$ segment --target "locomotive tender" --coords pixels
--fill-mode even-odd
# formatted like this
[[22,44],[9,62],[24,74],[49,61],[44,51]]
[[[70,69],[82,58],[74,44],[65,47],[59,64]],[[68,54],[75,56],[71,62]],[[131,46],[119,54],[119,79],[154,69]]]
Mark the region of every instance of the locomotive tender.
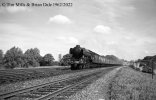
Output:
[[79,69],[90,68],[96,67],[109,66],[113,66],[113,65],[115,66],[122,65],[122,63],[118,61],[110,60],[112,59],[107,59],[106,57],[102,56],[101,56],[98,54],[87,49],[80,47],[80,45],[76,45],[76,47],[72,48],[70,48],[69,52],[72,56],[70,60],[71,70]]

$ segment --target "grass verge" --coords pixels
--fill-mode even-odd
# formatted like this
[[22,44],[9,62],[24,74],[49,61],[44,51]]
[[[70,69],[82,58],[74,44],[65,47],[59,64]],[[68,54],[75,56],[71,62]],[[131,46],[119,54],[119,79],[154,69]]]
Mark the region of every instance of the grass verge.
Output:
[[122,70],[117,74],[109,85],[109,89],[108,93],[109,97],[109,100],[156,100],[156,74],[152,80],[152,76],[149,74],[136,71],[128,67],[124,67],[126,68],[122,68]]

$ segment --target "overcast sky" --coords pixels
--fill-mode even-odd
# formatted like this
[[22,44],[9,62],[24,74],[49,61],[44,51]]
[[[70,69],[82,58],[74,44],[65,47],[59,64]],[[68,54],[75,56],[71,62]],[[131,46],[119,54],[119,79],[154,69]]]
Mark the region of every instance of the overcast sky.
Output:
[[112,54],[120,58],[126,59],[128,60],[142,58],[148,55],[156,55],[156,0],[0,0],[0,3],[9,2],[15,3],[16,2],[36,2],[41,3],[48,2],[46,3],[62,2],[60,3],[67,2],[73,3],[73,7],[4,7],[0,6],[0,47],[4,52],[14,46],[16,46],[20,48],[24,51],[30,48],[39,48],[42,56],[47,53],[51,53],[57,61],[58,57],[58,54],[64,54],[68,53],[70,48],[75,46],[76,44],[80,44],[81,46],[91,50],[101,55],[108,55]]

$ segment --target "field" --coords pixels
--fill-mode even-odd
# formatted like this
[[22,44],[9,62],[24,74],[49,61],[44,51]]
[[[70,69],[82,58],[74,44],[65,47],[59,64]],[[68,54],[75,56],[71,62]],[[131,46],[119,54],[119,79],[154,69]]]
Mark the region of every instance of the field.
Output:
[[137,71],[134,70],[128,67],[124,67],[126,68],[122,68],[122,70],[116,75],[112,81],[109,86],[109,98],[112,100],[156,100],[156,74],[152,80],[152,78],[151,74],[144,73]]
[[37,79],[48,77],[50,77],[58,75],[72,72],[73,71],[69,70],[69,66],[46,66],[42,67],[28,68],[13,69],[1,70],[0,71],[0,85],[5,84],[16,83],[14,82],[24,81],[28,80]]

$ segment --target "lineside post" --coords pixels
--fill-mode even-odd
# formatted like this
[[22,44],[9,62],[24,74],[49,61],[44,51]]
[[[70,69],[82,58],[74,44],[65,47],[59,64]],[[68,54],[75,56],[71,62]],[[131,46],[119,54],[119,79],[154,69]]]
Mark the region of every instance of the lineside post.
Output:
[[156,61],[155,63],[156,59],[156,56],[155,56],[150,60],[150,64],[152,68],[152,78],[153,80],[154,70],[155,65]]

